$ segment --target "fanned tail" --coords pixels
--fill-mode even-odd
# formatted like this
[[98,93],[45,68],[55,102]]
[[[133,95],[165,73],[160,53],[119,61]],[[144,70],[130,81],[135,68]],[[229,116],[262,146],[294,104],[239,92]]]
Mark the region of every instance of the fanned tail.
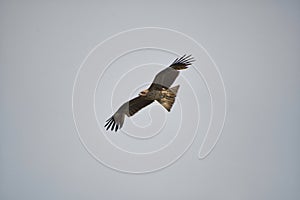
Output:
[[176,86],[175,86],[166,90],[163,90],[162,93],[162,98],[158,100],[157,100],[169,113],[175,101],[176,95],[180,86],[178,85]]

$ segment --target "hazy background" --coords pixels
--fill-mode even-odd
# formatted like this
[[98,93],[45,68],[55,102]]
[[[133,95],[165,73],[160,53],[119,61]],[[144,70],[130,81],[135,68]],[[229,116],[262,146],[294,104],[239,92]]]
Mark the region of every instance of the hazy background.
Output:
[[[135,1],[129,2],[95,1],[0,1],[0,200],[25,199],[190,199],[300,199],[300,122],[300,56],[300,3],[296,1],[253,1],[249,2],[189,1],[176,2],[172,1]],[[71,104],[72,89],[76,73],[82,61],[93,47],[110,36],[121,31],[144,26],[155,26],[174,29],[191,36],[206,48],[219,67],[225,83],[228,100],[228,110],[226,122],[221,139],[210,156],[203,160],[197,160],[197,154],[202,140],[197,139],[188,152],[177,162],[168,168],[154,173],[142,175],[133,175],[116,172],[100,164],[88,154],[80,142],[73,123]]]

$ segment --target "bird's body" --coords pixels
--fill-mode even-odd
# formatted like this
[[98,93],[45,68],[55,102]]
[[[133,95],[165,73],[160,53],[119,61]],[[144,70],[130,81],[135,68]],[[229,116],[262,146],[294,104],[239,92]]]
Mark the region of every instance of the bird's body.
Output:
[[155,100],[159,102],[162,106],[163,105],[169,112],[175,100],[176,95],[179,88],[179,85],[178,85],[174,87],[169,89],[165,88],[163,88],[160,90],[156,89],[152,90],[148,90],[148,89],[141,92],[140,95],[145,97],[145,99],[150,100]]
[[143,108],[147,106],[155,101],[159,102],[169,113],[175,101],[176,96],[179,88],[179,85],[172,87],[171,86],[179,74],[179,70],[186,69],[188,65],[190,65],[195,60],[190,56],[182,56],[181,58],[177,58],[171,65],[157,74],[149,88],[140,92],[138,97],[136,97],[127,102],[122,105],[112,117],[108,119],[105,125],[107,131],[111,126],[111,129],[116,131],[122,127],[125,119],[125,115],[129,117],[133,115]]
[[[162,91],[160,90],[153,90],[149,91],[148,89],[146,90],[141,92],[140,95],[140,96],[144,96],[146,99],[151,100],[157,100],[161,97],[162,93]],[[143,92],[145,93],[142,93]]]
[[[149,100],[159,100],[159,99],[167,97],[170,92],[166,91],[168,90],[164,88],[161,89],[163,90],[150,90],[152,91],[146,90],[145,98]],[[141,96],[143,96],[142,94]]]

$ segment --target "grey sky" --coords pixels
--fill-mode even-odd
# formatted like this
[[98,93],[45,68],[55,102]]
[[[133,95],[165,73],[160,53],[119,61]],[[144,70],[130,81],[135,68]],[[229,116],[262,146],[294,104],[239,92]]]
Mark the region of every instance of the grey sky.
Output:
[[[0,125],[0,199],[121,199],[234,199],[238,200],[255,199],[299,199],[300,171],[299,143],[300,95],[299,43],[300,27],[300,4],[296,1],[232,1],[220,3],[216,1],[165,2],[155,1],[136,2],[86,1],[0,1]],[[197,156],[202,136],[197,137],[194,143],[179,161],[164,170],[144,175],[135,175],[120,173],[101,165],[86,152],[77,135],[72,116],[71,102],[73,85],[77,70],[85,57],[94,46],[112,35],[124,30],[145,26],[156,26],[178,30],[191,36],[204,46],[217,64],[222,74],[226,86],[228,111],[226,122],[221,139],[210,156],[203,160],[198,160]]]

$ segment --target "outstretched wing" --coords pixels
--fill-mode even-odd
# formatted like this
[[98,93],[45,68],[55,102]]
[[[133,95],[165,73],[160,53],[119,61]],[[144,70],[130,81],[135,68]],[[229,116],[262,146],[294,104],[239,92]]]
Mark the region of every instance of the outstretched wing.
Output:
[[153,100],[149,100],[142,96],[138,96],[123,104],[113,116],[107,120],[105,126],[107,131],[110,127],[112,132],[114,130],[116,131],[121,128],[122,128],[124,122],[125,116],[126,114],[128,117],[132,116],[140,110],[153,102]]
[[181,70],[186,69],[188,65],[191,65],[194,61],[193,57],[184,55],[180,58],[177,58],[170,66],[163,70],[158,73],[155,77],[149,89],[149,90],[153,89],[160,90],[163,88],[167,89],[168,88],[171,86],[179,74],[179,70]]

